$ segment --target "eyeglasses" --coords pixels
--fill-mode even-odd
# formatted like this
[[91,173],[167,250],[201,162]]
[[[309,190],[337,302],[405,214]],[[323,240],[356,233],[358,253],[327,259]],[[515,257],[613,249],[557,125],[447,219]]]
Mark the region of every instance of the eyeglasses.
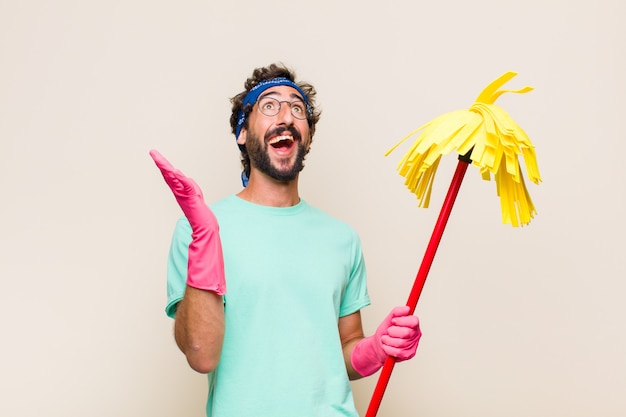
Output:
[[258,106],[261,113],[267,116],[271,117],[276,115],[280,112],[282,103],[287,103],[290,107],[292,116],[297,119],[302,120],[306,119],[307,115],[307,105],[303,101],[298,99],[291,101],[280,101],[275,98],[271,97],[264,97],[258,101]]

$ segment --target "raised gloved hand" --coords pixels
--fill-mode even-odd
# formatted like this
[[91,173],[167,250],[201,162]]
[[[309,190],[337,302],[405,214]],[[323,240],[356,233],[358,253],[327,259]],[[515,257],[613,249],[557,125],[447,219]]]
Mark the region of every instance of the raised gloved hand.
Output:
[[351,355],[352,368],[362,376],[367,376],[373,374],[383,366],[387,356],[394,357],[398,362],[410,359],[415,355],[421,335],[418,317],[409,314],[410,310],[409,306],[400,306],[394,308],[378,327],[374,335],[363,339],[356,344]]
[[166,182],[171,189],[179,205],[183,211],[192,228],[192,241],[189,246],[188,253],[188,265],[187,284],[192,287],[214,292],[222,296],[226,291],[224,265],[221,242],[219,234],[219,226],[215,216],[204,201],[202,191],[193,179],[186,176],[179,170],[173,167],[165,157],[155,150],[151,150],[150,155],[160,170]]

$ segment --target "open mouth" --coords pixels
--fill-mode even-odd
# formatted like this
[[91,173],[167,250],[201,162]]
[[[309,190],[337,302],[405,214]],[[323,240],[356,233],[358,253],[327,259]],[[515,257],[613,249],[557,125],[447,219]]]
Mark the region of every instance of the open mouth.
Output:
[[293,136],[289,135],[280,135],[272,138],[268,141],[269,145],[276,149],[290,149],[293,145],[295,141]]

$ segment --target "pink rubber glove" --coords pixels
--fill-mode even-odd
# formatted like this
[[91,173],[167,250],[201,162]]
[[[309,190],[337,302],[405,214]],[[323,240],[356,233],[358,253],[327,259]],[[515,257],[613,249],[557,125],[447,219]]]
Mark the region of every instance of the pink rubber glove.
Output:
[[351,355],[352,368],[362,376],[367,376],[373,374],[383,366],[387,356],[392,356],[398,361],[408,360],[415,356],[421,335],[418,317],[409,314],[410,309],[407,305],[394,308],[378,327],[374,335],[363,339],[356,344]]
[[150,155],[160,170],[166,182],[171,189],[179,205],[183,211],[192,228],[192,240],[188,249],[188,265],[187,284],[192,287],[213,292],[223,296],[226,292],[223,256],[218,223],[214,214],[204,202],[202,191],[193,179],[186,176],[180,171],[172,166],[167,159],[155,150],[151,150]]

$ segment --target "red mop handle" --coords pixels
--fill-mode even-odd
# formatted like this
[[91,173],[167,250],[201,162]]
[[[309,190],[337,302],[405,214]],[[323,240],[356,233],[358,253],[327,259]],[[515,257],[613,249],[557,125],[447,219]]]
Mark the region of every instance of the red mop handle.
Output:
[[[468,158],[471,152],[466,155],[459,157],[459,161],[441,210],[432,234],[419,270],[417,274],[410,294],[407,303],[410,308],[410,314],[413,314],[441,239],[466,171],[471,159]],[[395,358],[388,356],[385,362],[368,408],[366,417],[375,417],[377,413],[396,361]]]

